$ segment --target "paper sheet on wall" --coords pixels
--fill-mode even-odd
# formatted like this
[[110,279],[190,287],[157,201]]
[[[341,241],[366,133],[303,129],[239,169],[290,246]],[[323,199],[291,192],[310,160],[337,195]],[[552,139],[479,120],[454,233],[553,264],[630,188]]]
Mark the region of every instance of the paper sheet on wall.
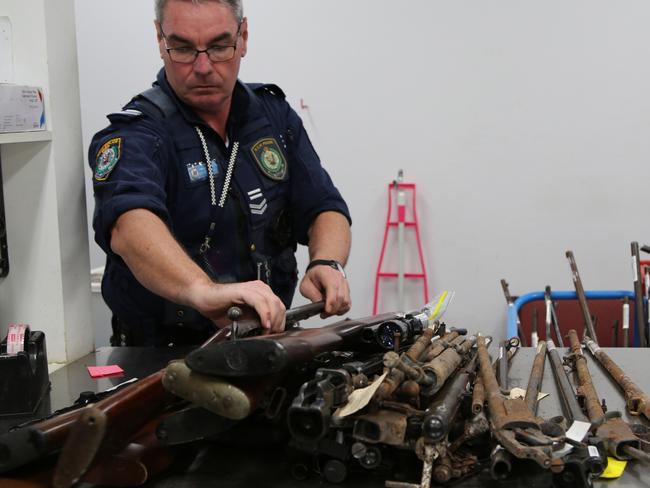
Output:
[[0,16],[0,83],[14,83],[13,62],[12,37],[11,22],[9,17],[5,16]]

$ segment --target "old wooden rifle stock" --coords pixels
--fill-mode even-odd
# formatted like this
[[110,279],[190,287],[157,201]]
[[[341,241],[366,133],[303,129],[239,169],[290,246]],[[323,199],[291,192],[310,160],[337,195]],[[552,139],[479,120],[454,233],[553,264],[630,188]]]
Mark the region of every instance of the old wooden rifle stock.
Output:
[[[105,418],[104,436],[94,449],[89,446],[72,446],[78,449],[88,449],[84,456],[88,461],[83,465],[76,463],[74,470],[78,476],[87,469],[90,462],[97,457],[106,459],[123,451],[139,431],[140,438],[144,435],[141,431],[148,425],[156,425],[161,419],[166,410],[175,405],[182,405],[182,401],[164,388],[161,380],[166,370],[162,369],[134,383],[124,387],[93,404],[93,408]],[[16,428],[0,436],[0,473],[6,473],[42,458],[60,452],[73,428],[80,420],[86,411],[82,407]],[[290,326],[299,321],[321,312],[324,305],[323,301],[288,310],[286,316],[286,323]],[[206,347],[230,339],[233,334],[230,326],[226,326],[214,334],[202,347]],[[240,321],[239,335],[260,328],[259,320]],[[73,450],[71,460],[76,457]]]
[[242,419],[251,415],[291,371],[293,367],[307,363],[323,353],[335,351],[362,350],[369,352],[379,352],[393,349],[395,337],[400,337],[402,344],[408,344],[425,329],[434,325],[430,317],[431,303],[421,309],[410,313],[389,313],[352,320],[347,319],[319,328],[296,329],[273,335],[252,337],[216,344],[193,352],[183,361],[175,361],[168,365],[163,381],[165,387],[175,394],[224,417],[234,419]]

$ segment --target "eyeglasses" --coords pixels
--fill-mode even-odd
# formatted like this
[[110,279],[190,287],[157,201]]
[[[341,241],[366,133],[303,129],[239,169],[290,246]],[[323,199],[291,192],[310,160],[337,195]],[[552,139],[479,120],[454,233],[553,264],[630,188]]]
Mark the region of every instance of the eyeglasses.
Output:
[[217,44],[209,47],[207,49],[199,50],[193,47],[187,46],[169,48],[166,37],[161,26],[160,29],[161,35],[165,44],[165,48],[173,62],[184,64],[190,64],[194,63],[200,53],[206,53],[210,61],[214,63],[230,61],[234,57],[238,41],[240,34],[241,24],[240,22],[235,37],[235,43],[231,45],[221,45]]

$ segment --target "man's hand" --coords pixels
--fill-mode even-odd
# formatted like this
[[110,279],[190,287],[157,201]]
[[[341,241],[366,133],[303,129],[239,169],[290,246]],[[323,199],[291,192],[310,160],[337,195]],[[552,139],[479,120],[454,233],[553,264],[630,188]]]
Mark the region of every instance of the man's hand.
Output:
[[351,306],[350,290],[347,280],[341,272],[329,266],[323,265],[319,265],[311,268],[307,271],[300,285],[300,293],[313,302],[325,300],[325,305],[324,312],[320,315],[323,318],[333,315],[342,315],[348,312]]
[[244,306],[254,310],[259,317],[261,326],[269,332],[274,333],[283,332],[285,325],[285,318],[286,312],[284,304],[273,292],[270,287],[261,281],[250,281],[240,283],[224,284],[210,283],[206,285],[198,285],[195,290],[192,290],[193,302],[200,313],[217,323],[222,322],[228,308],[234,305]]

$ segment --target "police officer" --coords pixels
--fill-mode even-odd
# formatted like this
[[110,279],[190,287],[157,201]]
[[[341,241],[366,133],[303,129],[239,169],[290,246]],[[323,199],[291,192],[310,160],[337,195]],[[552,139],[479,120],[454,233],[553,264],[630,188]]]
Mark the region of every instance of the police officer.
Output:
[[156,26],[159,49],[164,66],[152,88],[135,97],[121,111],[109,115],[110,126],[96,134],[89,148],[96,204],[93,222],[96,240],[108,255],[101,292],[114,315],[112,345],[151,345],[198,343],[211,335],[231,305],[238,304],[257,314],[268,331],[281,331],[297,284],[296,243],[307,244],[311,260],[299,288],[310,301],[326,300],[325,315],[342,314],[350,309],[350,291],[343,270],[350,248],[350,220],[348,208],[321,164],[296,113],[288,105],[281,90],[276,85],[244,84],[237,79],[241,60],[247,52],[248,28],[240,0],[156,0]]

